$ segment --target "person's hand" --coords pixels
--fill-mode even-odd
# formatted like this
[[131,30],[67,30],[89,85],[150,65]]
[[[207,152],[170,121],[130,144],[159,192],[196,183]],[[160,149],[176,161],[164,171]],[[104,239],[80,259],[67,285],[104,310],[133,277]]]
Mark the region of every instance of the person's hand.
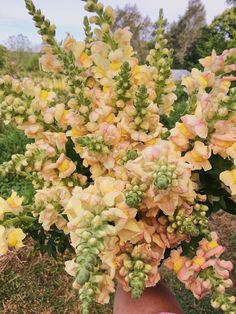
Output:
[[113,313],[116,314],[184,314],[183,310],[177,300],[163,282],[159,282],[156,286],[151,288],[147,288],[140,299],[135,300],[131,298],[131,294],[124,291],[122,287],[118,285],[115,298],[114,309]]

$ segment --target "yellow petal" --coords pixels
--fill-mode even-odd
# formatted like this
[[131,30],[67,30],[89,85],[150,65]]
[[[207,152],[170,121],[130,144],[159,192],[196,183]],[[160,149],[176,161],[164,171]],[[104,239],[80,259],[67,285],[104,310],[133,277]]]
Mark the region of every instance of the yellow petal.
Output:
[[114,206],[116,203],[120,203],[124,201],[124,195],[119,191],[113,191],[111,192],[106,194],[103,199],[106,205],[112,207],[110,206]]
[[219,246],[218,242],[215,240],[211,240],[213,241],[209,242],[207,246],[209,250],[213,249],[218,246]]
[[173,269],[176,273],[182,268],[184,264],[184,260],[182,258],[178,259],[175,263],[174,261]]
[[197,152],[193,150],[192,152],[191,150],[191,154],[194,160],[194,161],[199,162],[205,161],[204,160]]
[[190,132],[182,122],[180,125],[179,123],[179,129],[180,133],[187,137],[191,137],[192,134]]
[[200,266],[204,264],[205,262],[205,260],[206,259],[197,257],[193,259],[195,260],[193,261],[194,265],[199,265]]
[[6,200],[7,202],[10,206],[12,208],[17,208],[18,206],[18,205],[13,197],[10,197]]
[[40,98],[39,96],[40,100],[45,101],[47,98],[49,94],[49,92],[45,90],[42,90],[40,94]]
[[135,232],[141,232],[141,230],[138,224],[135,219],[131,219],[133,220],[130,220],[125,224],[124,229]]
[[105,118],[105,122],[109,123],[113,123],[115,119],[115,115],[111,113],[112,114],[110,114]]
[[60,172],[64,172],[69,169],[70,165],[69,161],[68,160],[64,160],[58,168]]
[[199,80],[201,87],[205,89],[206,88],[208,84],[206,79],[202,76],[201,77],[200,75]]
[[112,70],[119,70],[121,66],[122,63],[119,61],[115,61],[110,64],[112,65],[110,65]]
[[10,230],[8,234],[7,235],[7,242],[10,247],[12,247],[19,248],[23,246],[22,240],[25,238],[25,235],[21,228],[15,228],[11,230]]

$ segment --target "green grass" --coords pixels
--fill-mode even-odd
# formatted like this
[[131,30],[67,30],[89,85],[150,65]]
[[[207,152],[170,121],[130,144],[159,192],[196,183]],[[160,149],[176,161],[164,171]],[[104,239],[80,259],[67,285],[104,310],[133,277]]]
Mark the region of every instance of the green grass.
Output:
[[19,130],[18,130],[12,126],[4,126],[0,120],[0,163],[10,160],[12,154],[20,154],[24,153],[25,149],[25,146],[29,141],[25,136],[23,132]]
[[[12,154],[23,154],[25,151],[25,147],[29,140],[25,137],[24,133],[11,126],[5,126],[1,123],[0,130],[0,164],[11,159]],[[22,177],[13,177],[11,175],[4,177],[0,177],[0,196],[6,198],[11,194],[12,190],[14,190],[21,196],[25,196],[25,203],[29,203],[32,202],[33,194],[34,196],[34,191],[31,182]]]

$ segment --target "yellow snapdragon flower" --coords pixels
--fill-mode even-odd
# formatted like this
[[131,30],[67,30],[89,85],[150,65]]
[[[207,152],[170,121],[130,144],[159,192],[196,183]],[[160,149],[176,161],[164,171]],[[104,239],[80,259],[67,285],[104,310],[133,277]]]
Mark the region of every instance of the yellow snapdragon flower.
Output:
[[225,171],[220,174],[220,179],[225,185],[230,187],[232,195],[235,195],[236,193],[236,169],[232,169],[234,170],[229,170]]
[[9,247],[13,247],[17,249],[18,249],[24,246],[22,241],[26,236],[24,232],[23,232],[21,228],[14,228],[14,227],[7,230],[7,243]]

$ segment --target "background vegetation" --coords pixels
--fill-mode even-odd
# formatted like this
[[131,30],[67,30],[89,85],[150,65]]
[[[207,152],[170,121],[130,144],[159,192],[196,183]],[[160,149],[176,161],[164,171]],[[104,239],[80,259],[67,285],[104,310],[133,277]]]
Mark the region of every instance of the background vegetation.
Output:
[[[226,0],[229,6],[229,8],[216,17],[209,25],[206,21],[206,14],[204,6],[201,0],[190,0],[185,13],[174,22],[170,24],[166,19],[166,33],[170,48],[174,50],[174,56],[173,68],[178,69],[190,69],[194,67],[199,67],[198,59],[210,55],[212,50],[215,49],[217,53],[221,53],[225,50],[236,46],[236,0]],[[31,74],[40,71],[38,61],[41,53],[33,52],[32,44],[26,36],[20,34],[16,36],[10,36],[5,44],[0,46],[0,73],[6,73],[17,76],[23,73]],[[145,59],[149,50],[153,47],[155,35],[155,26],[148,16],[143,16],[136,5],[127,4],[124,8],[116,7],[117,18],[113,30],[122,27],[129,27],[133,34],[132,43],[135,51],[137,51],[137,56],[142,63],[145,63]]]

